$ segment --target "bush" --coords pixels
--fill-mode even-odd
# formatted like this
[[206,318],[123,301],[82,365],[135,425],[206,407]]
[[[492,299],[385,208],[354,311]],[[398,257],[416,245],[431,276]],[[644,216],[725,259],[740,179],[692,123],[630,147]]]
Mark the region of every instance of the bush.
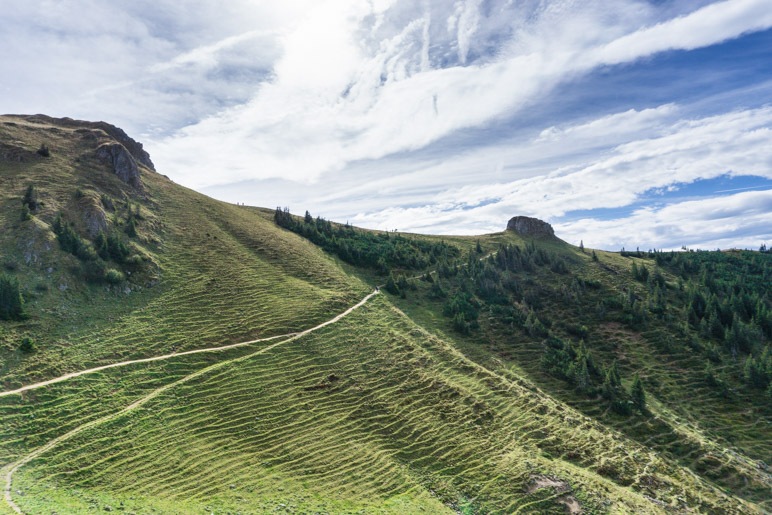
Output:
[[34,352],[35,346],[33,340],[29,337],[24,337],[21,341],[19,348],[19,350],[23,352],[28,354]]
[[125,278],[123,273],[115,269],[109,269],[105,272],[104,279],[105,281],[111,284],[117,284],[123,282]]
[[43,142],[37,151],[37,154],[43,157],[50,157],[50,150],[48,146],[45,144]]

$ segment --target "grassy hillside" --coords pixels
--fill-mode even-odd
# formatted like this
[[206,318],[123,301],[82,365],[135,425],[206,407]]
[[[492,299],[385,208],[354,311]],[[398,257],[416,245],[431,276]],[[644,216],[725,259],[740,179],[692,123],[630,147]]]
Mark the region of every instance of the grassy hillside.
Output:
[[[139,194],[94,157],[93,140],[83,138],[76,128],[63,128],[24,119],[5,117],[0,123],[0,138],[30,151],[24,162],[2,161],[0,196],[0,250],[5,271],[19,279],[29,318],[18,323],[4,323],[0,334],[3,383],[8,387],[101,363],[289,332],[314,325],[347,307],[368,289],[308,242],[287,234],[249,209],[218,202],[181,187],[143,167],[144,194]],[[92,209],[102,213],[111,229],[145,259],[139,271],[117,284],[86,281],[83,276],[84,262],[59,247],[51,226],[59,212],[88,240],[85,225]],[[34,185],[43,206],[28,221],[20,221],[21,200],[29,184]],[[135,238],[129,238],[122,229],[129,205],[142,211]],[[16,350],[25,335],[35,340],[37,352],[27,355]],[[43,139],[51,154],[47,159],[34,153]],[[113,210],[103,207],[104,196],[113,206]]]
[[[169,354],[165,359],[105,369],[20,393],[0,394],[0,468],[12,483],[0,512],[87,513],[97,510],[142,513],[654,513],[670,511],[760,513],[770,509],[772,416],[766,391],[746,373],[748,358],[759,360],[767,342],[762,314],[741,313],[753,298],[768,308],[769,256],[754,253],[723,258],[690,257],[696,265],[665,256],[582,251],[555,239],[533,240],[508,232],[474,238],[384,234],[263,209],[223,204],[181,187],[153,171],[135,143],[121,140],[137,160],[142,185],[125,183],[97,151],[121,137],[110,127],[38,117],[0,117],[0,254],[4,277],[19,286],[24,312],[0,321],[2,391],[101,365]],[[636,375],[645,392],[645,409],[635,409],[630,392]],[[248,341],[252,343],[209,352],[178,354]],[[620,380],[607,387],[605,377],[614,366]],[[390,291],[368,297],[375,283]]]

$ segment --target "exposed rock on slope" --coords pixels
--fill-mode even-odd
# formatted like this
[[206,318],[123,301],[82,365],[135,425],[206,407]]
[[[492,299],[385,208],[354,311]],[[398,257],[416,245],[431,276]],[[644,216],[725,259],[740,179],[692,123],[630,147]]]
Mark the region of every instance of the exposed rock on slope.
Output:
[[524,216],[517,216],[510,219],[507,225],[507,230],[512,231],[522,236],[533,237],[555,237],[554,230],[550,224],[538,219]]
[[0,159],[3,160],[15,162],[25,162],[35,157],[35,153],[18,146],[0,141]]
[[131,153],[121,143],[106,143],[98,147],[96,154],[98,158],[111,164],[116,175],[123,181],[141,191],[143,190],[138,165]]

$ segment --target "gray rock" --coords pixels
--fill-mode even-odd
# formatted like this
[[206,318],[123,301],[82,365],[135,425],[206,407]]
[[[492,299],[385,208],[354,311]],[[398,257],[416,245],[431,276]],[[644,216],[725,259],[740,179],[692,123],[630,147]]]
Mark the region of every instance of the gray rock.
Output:
[[124,182],[134,187],[142,192],[143,188],[141,181],[139,169],[136,161],[129,151],[121,143],[106,143],[97,148],[96,154],[99,159],[112,165],[114,173]]
[[86,228],[89,235],[92,239],[97,236],[100,231],[107,231],[108,225],[106,215],[101,206],[90,202],[84,209],[83,216]]
[[524,216],[517,216],[510,219],[507,225],[507,230],[512,231],[522,236],[533,237],[553,237],[555,236],[553,228],[550,224],[538,219]]

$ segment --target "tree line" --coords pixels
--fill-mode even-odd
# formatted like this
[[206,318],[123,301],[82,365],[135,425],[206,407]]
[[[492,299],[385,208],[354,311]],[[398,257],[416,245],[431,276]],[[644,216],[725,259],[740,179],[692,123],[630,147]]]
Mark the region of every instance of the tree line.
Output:
[[318,216],[315,218],[306,210],[304,218],[293,216],[288,209],[277,207],[274,214],[274,220],[277,225],[298,234],[350,264],[371,269],[382,275],[387,275],[393,270],[410,270],[417,271],[424,270],[434,265],[441,259],[450,259],[460,255],[457,248],[442,241],[434,242],[406,237],[396,233],[367,231],[353,228],[350,224],[335,224]]

